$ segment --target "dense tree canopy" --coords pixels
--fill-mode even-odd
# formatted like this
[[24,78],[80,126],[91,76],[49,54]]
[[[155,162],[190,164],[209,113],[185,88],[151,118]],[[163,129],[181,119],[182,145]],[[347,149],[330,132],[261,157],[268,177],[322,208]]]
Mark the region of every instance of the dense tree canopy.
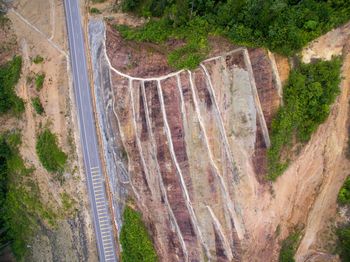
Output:
[[[322,34],[350,19],[350,1],[343,0],[268,0],[146,0],[123,0],[122,5],[123,11],[130,11],[142,16],[161,18],[149,21],[144,30],[137,31],[144,36],[139,36],[136,40],[143,41],[159,42],[164,41],[164,34],[166,39],[174,37],[173,32],[181,28],[187,30],[187,34],[203,36],[201,32],[194,31],[191,25],[195,21],[201,20],[209,25],[204,35],[206,37],[210,34],[223,34],[236,43],[249,46],[264,46],[276,52],[286,55],[291,55],[298,51],[310,41]],[[187,54],[193,53],[193,49],[200,50],[201,45],[191,47]]]

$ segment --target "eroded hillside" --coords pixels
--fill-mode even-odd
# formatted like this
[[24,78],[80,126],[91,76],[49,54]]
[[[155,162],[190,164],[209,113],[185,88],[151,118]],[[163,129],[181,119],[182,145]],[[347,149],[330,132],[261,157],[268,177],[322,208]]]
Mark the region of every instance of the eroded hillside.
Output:
[[[226,46],[214,57],[202,62],[197,69],[174,72],[168,67],[162,51],[150,46],[125,42],[115,30],[98,20],[92,20],[89,25],[90,43],[94,68],[95,88],[106,156],[111,178],[111,188],[115,195],[115,208],[119,229],[121,225],[121,211],[126,199],[127,192],[133,196],[154,241],[161,261],[266,261],[277,260],[281,240],[297,227],[303,230],[304,235],[296,256],[298,261],[305,261],[313,254],[317,254],[317,237],[328,217],[334,214],[337,193],[347,173],[348,163],[344,157],[347,135],[346,121],[348,114],[348,78],[349,54],[346,45],[348,37],[337,38],[335,54],[342,53],[344,60],[341,93],[332,109],[331,115],[302,150],[285,173],[274,183],[266,182],[266,150],[270,143],[269,134],[272,119],[281,103],[282,89],[281,79],[284,83],[288,69],[286,61],[262,49],[249,49]],[[312,44],[310,48],[312,56],[324,56]]]

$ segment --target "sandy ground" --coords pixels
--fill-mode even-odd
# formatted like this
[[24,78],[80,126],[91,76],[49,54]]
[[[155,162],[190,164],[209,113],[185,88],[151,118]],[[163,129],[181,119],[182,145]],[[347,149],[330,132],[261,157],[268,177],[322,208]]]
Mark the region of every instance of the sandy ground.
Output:
[[341,27],[335,29],[322,36],[316,40],[309,44],[309,46],[304,49],[302,53],[303,62],[309,62],[313,59],[321,58],[326,60],[330,60],[333,56],[337,56],[342,54],[344,43],[348,41],[350,36],[350,21],[348,23]]
[[[299,247],[296,257],[297,261],[303,261],[309,256],[311,257],[321,251],[327,251],[327,241],[332,241],[332,226],[339,215],[337,212],[336,198],[340,188],[348,175],[350,164],[344,153],[346,149],[348,134],[347,126],[349,115],[350,57],[350,47],[349,43],[350,37],[350,22],[344,26],[330,32],[313,43],[303,53],[305,61],[314,57],[321,57],[325,59],[329,59],[334,55],[342,55],[343,59],[341,93],[334,107],[330,118],[325,125],[330,134],[325,137],[322,133],[318,133],[317,139],[326,139],[326,144],[324,150],[324,162],[323,166],[325,171],[323,182],[320,186],[319,194],[309,214],[304,237]],[[325,238],[325,235],[330,236],[330,239]]]
[[[26,101],[26,110],[20,123],[15,123],[22,129],[23,143],[21,154],[28,164],[35,167],[34,175],[39,186],[43,201],[61,213],[59,225],[56,229],[43,230],[36,239],[33,248],[32,261],[43,261],[57,259],[64,261],[79,261],[84,260],[96,261],[96,252],[93,229],[91,223],[84,174],[79,170],[80,163],[76,148],[78,136],[76,133],[78,129],[75,122],[73,95],[67,71],[68,66],[67,59],[67,44],[63,4],[63,0],[41,0],[35,1],[19,0],[14,2],[14,11],[9,11],[8,16],[12,21],[23,60],[22,76],[18,86],[18,94]],[[41,166],[35,152],[35,143],[37,134],[47,125],[57,136],[60,145],[69,157],[68,164],[64,176],[65,182],[61,183],[58,181]],[[62,206],[61,195],[64,192],[68,193],[77,203],[75,207],[77,211],[74,216],[62,212]],[[28,81],[27,77],[38,73],[46,73],[43,88],[40,92],[36,91],[34,81]],[[45,110],[45,114],[41,116],[36,114],[31,104],[31,98],[39,96]],[[37,55],[44,57],[44,62],[40,64],[35,64],[30,60]],[[72,249],[70,253],[66,251]]]

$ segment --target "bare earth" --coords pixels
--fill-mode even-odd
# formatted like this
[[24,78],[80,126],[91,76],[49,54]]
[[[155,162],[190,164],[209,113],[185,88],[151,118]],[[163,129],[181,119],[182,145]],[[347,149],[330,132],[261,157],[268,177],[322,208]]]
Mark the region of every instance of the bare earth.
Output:
[[[40,189],[42,199],[47,205],[52,207],[60,214],[57,228],[51,228],[44,225],[32,245],[32,250],[29,260],[35,261],[97,261],[94,234],[89,211],[89,206],[84,175],[80,167],[81,159],[76,148],[79,143],[74,112],[74,104],[72,88],[67,69],[69,65],[67,61],[67,42],[63,4],[63,0],[38,0],[34,1],[18,0],[13,3],[14,10],[8,11],[8,16],[12,22],[19,46],[19,54],[23,59],[22,76],[18,85],[18,94],[26,101],[26,109],[22,119],[16,123],[8,122],[8,126],[18,127],[22,129],[23,145],[20,152],[27,163],[35,167],[34,175]],[[62,184],[53,178],[40,164],[35,151],[36,136],[47,125],[58,137],[60,145],[69,157],[68,167],[64,176],[65,180]],[[61,193],[65,192],[76,201],[73,212],[63,212]],[[34,81],[28,81],[27,76],[33,76],[38,73],[45,73],[45,81],[41,92],[36,91]],[[31,104],[31,98],[39,96],[45,111],[43,116],[36,114]],[[44,57],[44,62],[36,65],[30,61],[37,55]]]
[[95,69],[103,79],[101,94],[106,104],[100,108],[110,125],[106,139],[115,142],[116,154],[123,149],[128,156],[124,163],[129,173],[129,183],[120,183],[116,177],[116,187],[126,188],[134,197],[155,242],[160,259],[164,261],[204,260],[210,258],[215,261],[277,261],[281,242],[297,226],[305,234],[296,255],[297,261],[318,261],[338,259],[325,251],[320,242],[320,238],[329,223],[329,219],[336,214],[336,197],[349,169],[349,163],[344,154],[347,138],[349,71],[350,56],[348,47],[344,47],[348,41],[349,25],[332,31],[309,45],[303,53],[306,62],[319,57],[329,59],[333,54],[344,55],[342,74],[341,93],[334,104],[329,118],[322,124],[285,173],[272,184],[267,183],[262,177],[266,163],[266,133],[270,127],[272,118],[280,102],[277,79],[284,83],[288,77],[290,68],[287,59],[275,56],[275,67],[263,49],[237,50],[227,53],[225,49],[216,54],[220,57],[206,61],[195,71],[173,72],[166,66],[164,54],[153,49],[148,55],[148,45],[138,46],[125,42],[108,25],[105,46],[100,32],[91,34],[95,45],[100,41],[102,50],[97,56],[103,67]]

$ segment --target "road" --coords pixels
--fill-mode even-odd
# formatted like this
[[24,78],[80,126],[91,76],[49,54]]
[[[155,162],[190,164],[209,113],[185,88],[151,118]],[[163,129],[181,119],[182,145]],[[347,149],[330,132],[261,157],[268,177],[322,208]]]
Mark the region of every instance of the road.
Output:
[[112,223],[108,205],[104,180],[101,167],[102,165],[99,156],[99,150],[95,125],[91,93],[89,83],[85,46],[79,6],[78,0],[64,0],[70,53],[70,60],[72,72],[75,97],[81,143],[85,169],[88,190],[92,213],[93,222],[95,230],[99,259],[101,262],[105,262],[117,261],[115,241],[113,235]]

